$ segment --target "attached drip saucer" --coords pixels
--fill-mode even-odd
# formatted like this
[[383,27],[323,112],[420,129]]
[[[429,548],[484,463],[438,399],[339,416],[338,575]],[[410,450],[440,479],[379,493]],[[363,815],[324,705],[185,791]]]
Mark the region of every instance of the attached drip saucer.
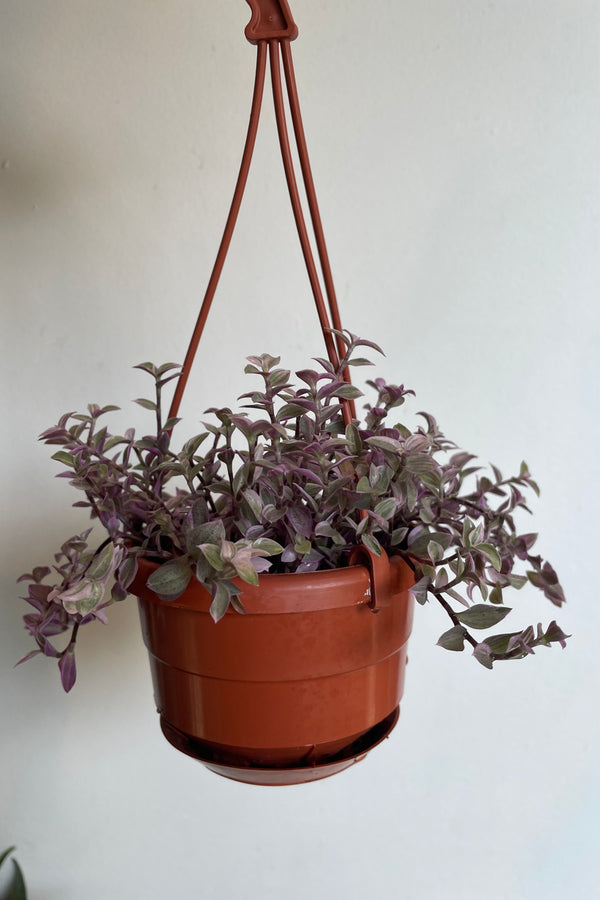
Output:
[[[361,761],[375,747],[390,735],[399,718],[399,705],[393,712],[366,732],[337,752],[315,756],[310,762],[274,767],[272,763],[265,765],[258,764],[247,757],[244,763],[243,755],[189,736],[170,725],[161,715],[160,723],[164,736],[177,749],[202,763],[213,772],[224,777],[244,783],[267,786],[280,786],[306,783],[322,779],[338,773]],[[305,760],[313,748],[306,748]]]

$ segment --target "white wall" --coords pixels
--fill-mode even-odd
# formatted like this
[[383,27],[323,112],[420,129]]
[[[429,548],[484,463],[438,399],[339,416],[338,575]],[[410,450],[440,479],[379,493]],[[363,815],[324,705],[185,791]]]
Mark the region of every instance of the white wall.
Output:
[[[535,511],[541,549],[561,575],[570,602],[558,621],[574,636],[567,651],[540,649],[534,658],[486,671],[469,658],[433,646],[446,621],[435,608],[417,609],[403,714],[394,736],[359,766],[331,780],[302,787],[267,790],[228,783],[172,749],[160,735],[134,603],[113,608],[108,627],[95,626],[82,636],[78,685],[64,697],[53,664],[37,659],[15,671],[12,663],[30,649],[14,582],[19,573],[49,560],[60,540],[86,525],[36,435],[62,412],[93,401],[122,403],[134,425],[145,413],[127,404],[146,384],[130,367],[143,359],[181,360],[219,240],[234,183],[249,107],[255,53],[242,37],[250,9],[240,0],[210,4],[207,0],[3,0],[0,62],[3,361],[2,524],[0,847],[15,843],[35,900],[251,900],[383,896],[420,900],[589,900],[598,893],[597,812],[600,802],[597,637],[600,620],[596,583],[598,532],[598,64],[600,17],[596,0],[423,0],[419,3],[298,0],[291,5],[302,34],[293,48],[314,169],[346,326],[385,345],[382,373],[417,389],[417,409],[430,409],[455,441],[510,471],[525,457],[544,489]],[[296,368],[322,352],[288,205],[268,102],[244,210],[184,408],[194,425],[209,404],[231,402],[242,388],[243,357],[252,352],[280,352]],[[556,610],[532,595],[516,595],[521,625],[553,618]]]

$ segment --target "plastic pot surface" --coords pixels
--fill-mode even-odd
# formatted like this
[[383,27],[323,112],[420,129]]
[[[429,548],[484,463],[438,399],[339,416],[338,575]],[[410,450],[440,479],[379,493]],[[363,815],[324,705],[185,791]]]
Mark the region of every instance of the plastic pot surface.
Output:
[[412,625],[413,597],[407,592],[413,583],[412,571],[401,559],[391,558],[385,593],[378,591],[378,612],[371,610],[370,571],[362,565],[311,573],[260,575],[258,588],[240,582],[245,616],[231,610],[216,624],[209,615],[210,594],[194,579],[179,600],[163,602],[145,583],[156,565],[143,559],[131,589],[138,597],[143,638],[149,653],[156,705],[165,737],[175,746],[225,776],[257,784],[290,784],[325,777],[358,761],[394,727],[403,690],[407,645]]

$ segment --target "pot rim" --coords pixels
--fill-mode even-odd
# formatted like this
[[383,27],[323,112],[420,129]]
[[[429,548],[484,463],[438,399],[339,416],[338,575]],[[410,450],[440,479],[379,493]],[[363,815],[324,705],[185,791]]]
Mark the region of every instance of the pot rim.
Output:
[[[367,567],[360,564],[312,572],[260,573],[258,587],[236,579],[232,580],[241,590],[239,597],[246,609],[247,614],[270,614],[301,613],[329,609],[363,606],[368,607],[371,602],[371,577]],[[133,593],[144,602],[152,602],[176,609],[186,609],[208,612],[211,601],[210,593],[193,577],[184,593],[176,600],[164,600],[145,584],[148,576],[160,564],[144,557],[138,557],[138,573],[131,587]],[[405,592],[414,584],[413,572],[400,556],[393,556],[389,559],[392,575],[388,597],[383,599],[383,606],[390,605],[392,597]],[[240,615],[230,607],[225,616]]]

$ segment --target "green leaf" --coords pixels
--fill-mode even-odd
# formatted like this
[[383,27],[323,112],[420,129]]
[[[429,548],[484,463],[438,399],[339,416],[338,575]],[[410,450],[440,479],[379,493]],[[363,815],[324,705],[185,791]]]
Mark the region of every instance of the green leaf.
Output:
[[243,497],[255,518],[260,523],[263,505],[260,496],[253,490],[248,488],[243,493]]
[[53,454],[51,458],[64,464],[71,468],[75,468],[75,463],[73,458],[70,454],[65,451],[58,451]]
[[498,654],[507,653],[509,643],[512,638],[517,636],[521,633],[519,632],[512,633],[486,636],[485,643],[491,653]]
[[445,589],[448,583],[448,574],[446,569],[442,567],[438,569],[435,578],[434,582],[434,586],[436,590]]
[[433,510],[432,506],[433,498],[424,498],[421,503],[421,507],[419,512],[421,521],[425,524],[433,524],[436,519],[436,515]]
[[198,557],[198,546],[206,540],[203,533],[203,525],[197,525],[185,532],[185,544],[187,553],[195,559]]
[[252,548],[263,552],[268,556],[272,556],[281,554],[284,548],[276,541],[266,538],[260,538],[252,542]]
[[502,604],[502,589],[497,584],[491,591],[489,597],[489,602],[493,604]]
[[238,554],[233,558],[232,563],[238,576],[247,583],[253,585],[258,585],[259,581],[258,574],[251,561],[251,557],[247,551]]
[[510,586],[518,590],[522,588],[526,584],[527,584],[529,579],[525,576],[517,575],[512,574],[507,576],[510,582]]
[[73,608],[82,615],[86,615],[98,606],[104,596],[104,584],[85,580],[62,592],[61,597],[63,603],[68,612],[74,612]]
[[280,369],[276,369],[270,373],[270,384],[272,388],[282,388],[283,386],[287,386],[289,382],[290,372],[289,370]]
[[226,585],[222,582],[217,582],[213,588],[213,599],[210,608],[210,615],[216,623],[221,620],[226,613],[230,603],[231,595]]
[[225,539],[225,531],[223,523],[220,519],[211,522],[207,522],[197,526],[195,533],[198,538],[198,545],[202,543],[209,544],[213,544]]
[[407,501],[407,505],[410,511],[414,509],[416,505],[418,497],[417,489],[415,485],[411,479],[407,484],[406,493]]
[[349,384],[344,384],[333,392],[333,396],[343,399],[356,399],[363,396],[363,393],[356,386]]
[[345,430],[345,437],[351,452],[356,455],[360,453],[362,449],[362,440],[360,436],[359,429],[353,424],[348,424]]
[[473,522],[469,517],[465,517],[463,524],[463,534],[462,534],[464,546],[468,549],[472,548],[471,547],[470,535],[475,528],[475,524]]
[[236,553],[236,545],[232,542],[227,540],[223,540],[220,547],[220,555],[221,559],[225,562],[232,562]]
[[480,664],[489,669],[493,669],[493,663],[488,646],[484,643],[480,643],[474,648],[473,655]]
[[165,363],[159,366],[156,373],[159,377],[163,376],[166,372],[181,368],[181,364],[171,362],[169,363]]
[[483,542],[485,543],[479,543],[475,545],[474,549],[481,553],[489,559],[495,570],[499,572],[502,566],[502,559],[497,549],[491,544]]
[[361,518],[355,531],[356,537],[360,537],[364,533],[365,533],[370,524],[369,520],[366,516],[365,518]]
[[462,612],[457,613],[457,617],[461,623],[470,628],[477,629],[485,629],[494,626],[504,619],[512,609],[507,607],[489,606],[486,604],[477,604]]
[[388,519],[392,517],[396,511],[398,505],[395,498],[388,498],[379,502],[375,507],[374,511],[375,515],[384,519]]
[[405,464],[407,470],[413,474],[420,476],[428,474],[437,469],[437,463],[432,457],[425,454],[413,454],[406,457]]
[[200,550],[213,569],[217,571],[222,571],[225,565],[221,557],[220,547],[210,543],[204,543],[199,545]]
[[450,535],[440,532],[433,531],[429,532],[420,528],[413,531],[409,537],[408,542],[409,549],[417,556],[422,556],[426,554],[428,550],[429,542],[434,541],[444,549],[448,549],[451,539]]
[[464,640],[468,632],[462,625],[457,625],[442,634],[437,642],[437,645],[445,649],[452,651],[464,651]]
[[190,457],[194,455],[202,442],[208,437],[208,432],[204,432],[195,436],[186,442],[183,447],[182,454]]
[[455,600],[460,603],[465,607],[469,608],[469,602],[462,597],[457,591],[451,588],[449,588],[444,591]]
[[465,569],[465,563],[462,557],[460,555],[457,559],[453,560],[449,563],[451,569],[458,578],[461,577]]
[[113,560],[114,552],[114,546],[111,543],[102,550],[100,554],[96,555],[90,565],[86,573],[87,577],[92,581],[102,581],[110,572]]
[[367,444],[371,447],[394,453],[394,454],[401,453],[404,449],[402,444],[395,439],[387,436],[374,436],[366,439]]
[[490,466],[494,474],[496,481],[497,482],[501,482],[503,479],[502,473],[496,465],[490,464]]
[[435,541],[431,540],[427,546],[427,552],[429,557],[434,563],[438,563],[442,558],[444,554],[443,548]]
[[287,418],[292,418],[302,416],[306,413],[306,409],[298,404],[290,403],[286,403],[277,411],[277,419],[280,420]]
[[266,521],[272,524],[278,521],[285,516],[286,512],[285,509],[278,509],[271,505],[267,504],[263,510],[263,516]]
[[[361,346],[365,346],[375,350],[385,357],[385,354],[381,348],[378,344],[372,341],[364,339],[359,338],[357,339],[355,335],[351,335],[355,347]],[[339,332],[335,332],[336,334]]]
[[279,364],[281,360],[281,356],[273,357],[268,354],[266,352],[265,354],[261,354],[260,359],[262,366],[264,372],[270,371]]
[[119,445],[121,443],[126,443],[126,442],[123,436],[113,436],[105,442],[103,449],[104,455],[111,449],[115,446]]
[[84,597],[76,602],[77,610],[83,616],[85,616],[98,606],[99,603],[101,603],[104,596],[104,585],[100,582],[96,581],[92,581],[90,585],[90,591],[87,597]]
[[133,367],[145,371],[150,374],[155,375],[157,371],[155,365],[151,362],[144,362]]
[[369,550],[379,557],[382,555],[382,548],[379,542],[375,536],[371,534],[366,533],[361,535],[361,541],[367,548]]
[[156,403],[148,399],[142,398],[138,398],[133,401],[144,408],[155,412],[157,408]]
[[295,552],[301,555],[305,555],[309,553],[312,548],[311,541],[304,537],[300,535],[296,534],[294,545]]
[[368,359],[363,357],[358,357],[356,358],[352,358],[346,363],[350,366],[359,366],[357,367],[366,366],[371,366],[375,365]]
[[408,532],[408,527],[402,527],[393,530],[391,536],[390,541],[392,546],[399,544],[404,541]]
[[428,599],[428,589],[431,580],[429,576],[424,576],[409,589],[409,592],[419,604],[424,605]]
[[175,599],[183,593],[187,587],[191,578],[191,571],[188,559],[184,556],[168,562],[153,572],[148,579],[147,586],[151,589],[160,597],[167,600],[171,599]]

